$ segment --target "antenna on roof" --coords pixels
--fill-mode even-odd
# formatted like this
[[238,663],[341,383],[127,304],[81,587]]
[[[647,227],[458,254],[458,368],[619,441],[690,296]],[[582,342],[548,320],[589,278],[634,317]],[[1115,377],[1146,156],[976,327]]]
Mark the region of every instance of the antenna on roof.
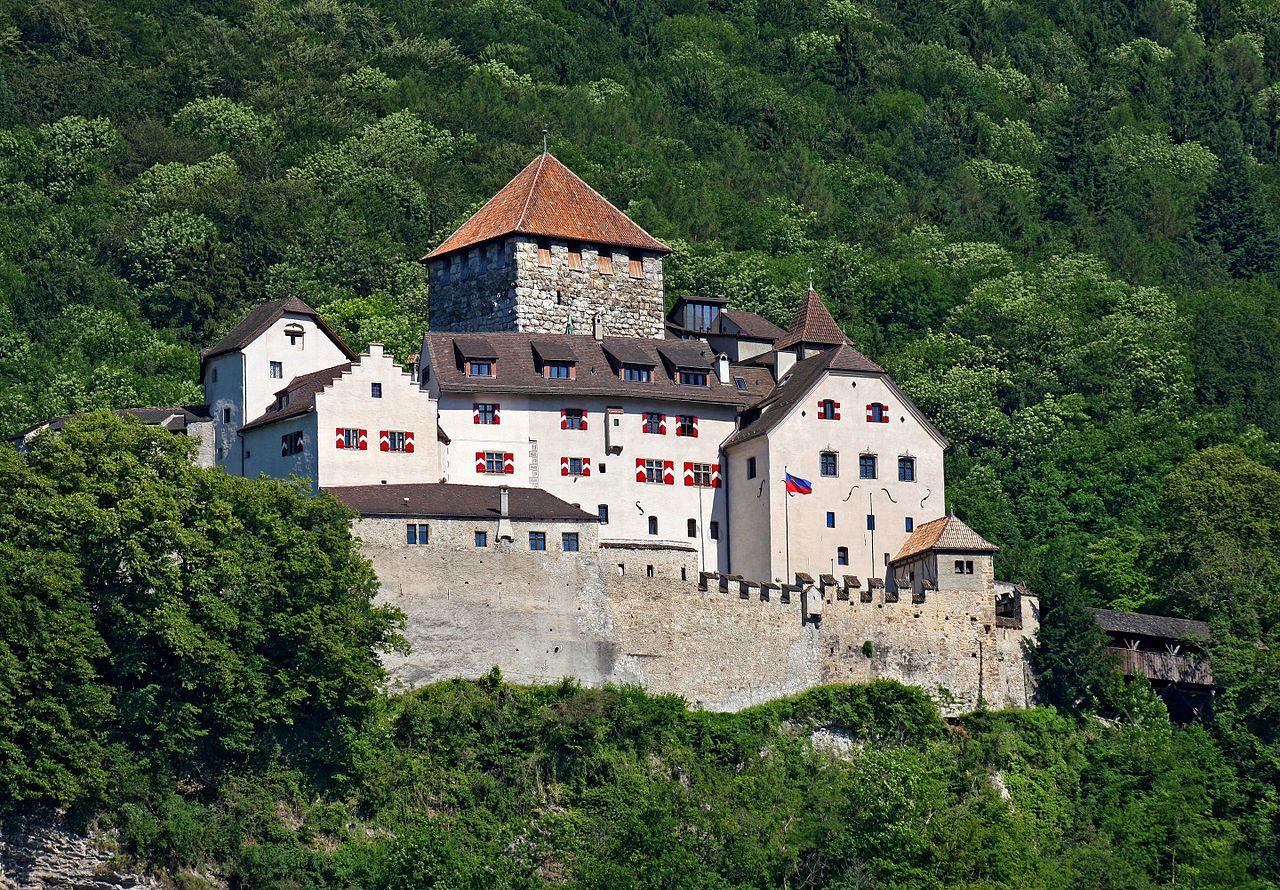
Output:
[[548,154],[548,137],[549,129],[545,122],[542,128],[543,140],[543,154]]

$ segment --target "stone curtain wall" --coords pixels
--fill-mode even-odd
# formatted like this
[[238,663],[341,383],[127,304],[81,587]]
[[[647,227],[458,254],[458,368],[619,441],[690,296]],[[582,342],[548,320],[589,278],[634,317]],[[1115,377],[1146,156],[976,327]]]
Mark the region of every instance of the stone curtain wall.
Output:
[[[431,328],[438,331],[517,331],[564,334],[571,318],[574,333],[590,335],[596,314],[600,315],[606,336],[664,337],[664,290],[662,257],[646,254],[642,260],[643,276],[631,277],[626,251],[612,250],[612,273],[600,273],[599,254],[611,248],[582,244],[582,270],[569,269],[567,241],[551,241],[551,267],[539,266],[536,239],[513,237],[499,247],[460,252],[430,264]],[[480,271],[480,251],[485,251],[485,272]]]
[[0,825],[0,890],[25,890],[38,888],[59,887],[71,890],[158,890],[167,885],[152,877],[119,871],[114,868],[113,838],[84,836],[56,823],[16,820]]
[[1032,697],[1023,644],[1034,637],[1037,625],[1033,598],[1023,597],[1023,630],[996,627],[993,593],[930,592],[925,603],[885,602],[882,589],[866,604],[855,590],[847,601],[829,589],[820,621],[802,621],[800,594],[784,604],[779,590],[763,601],[756,587],[743,599],[735,582],[724,592],[713,579],[708,591],[672,578],[673,563],[652,580],[630,569],[619,577],[610,548],[601,548],[598,560],[549,552],[533,557],[522,549],[522,529],[511,548],[484,551],[407,547],[399,530],[377,535],[359,532],[376,520],[365,520],[356,528],[384,586],[380,599],[406,611],[411,654],[386,660],[395,681],[410,687],[450,677],[478,677],[497,664],[510,682],[554,682],[571,675],[585,684],[638,683],[653,691],[679,694],[695,705],[715,710],[734,710],[821,684],[888,678],[918,686],[936,698],[948,714],[974,709],[980,696],[993,708],[1024,707]]

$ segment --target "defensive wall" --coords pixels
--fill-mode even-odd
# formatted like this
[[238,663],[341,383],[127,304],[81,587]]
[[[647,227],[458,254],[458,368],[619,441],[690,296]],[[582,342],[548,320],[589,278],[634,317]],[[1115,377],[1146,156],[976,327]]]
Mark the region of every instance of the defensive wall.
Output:
[[[478,677],[497,664],[506,679],[519,683],[546,683],[572,676],[587,685],[635,682],[654,692],[678,694],[694,705],[714,710],[735,710],[822,684],[889,678],[923,688],[950,714],[974,709],[982,701],[992,708],[1026,707],[1033,696],[1026,651],[1039,625],[1036,598],[989,584],[983,591],[936,590],[914,595],[827,578],[776,587],[699,573],[692,553],[599,547],[594,537],[581,539],[581,552],[528,552],[525,523],[514,522],[510,541],[477,550],[471,543],[474,522],[435,522],[431,546],[406,546],[403,521],[364,518],[354,528],[382,582],[381,600],[405,612],[410,654],[387,656],[387,666],[395,683],[409,688],[451,677]],[[539,522],[549,540],[563,529]],[[1005,603],[997,616],[997,593]]]

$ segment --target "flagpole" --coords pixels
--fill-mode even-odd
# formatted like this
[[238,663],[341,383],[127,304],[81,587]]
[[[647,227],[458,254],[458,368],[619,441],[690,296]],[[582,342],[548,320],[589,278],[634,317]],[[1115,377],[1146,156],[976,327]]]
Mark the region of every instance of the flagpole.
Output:
[[787,488],[786,479],[788,471],[784,464],[784,505],[785,527],[786,555],[786,577],[785,582],[789,584],[792,582],[790,567],[790,550],[789,527],[789,506],[790,494]]

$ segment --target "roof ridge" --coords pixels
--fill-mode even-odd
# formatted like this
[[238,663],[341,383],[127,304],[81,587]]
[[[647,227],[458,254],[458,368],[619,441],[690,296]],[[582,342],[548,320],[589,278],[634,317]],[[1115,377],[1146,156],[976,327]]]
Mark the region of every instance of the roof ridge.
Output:
[[538,180],[541,175],[546,159],[550,154],[545,150],[539,157],[536,162],[538,166],[535,170],[525,197],[525,201],[520,213],[516,220],[516,229],[519,230],[525,226],[525,220],[529,210],[530,203],[537,188]]

